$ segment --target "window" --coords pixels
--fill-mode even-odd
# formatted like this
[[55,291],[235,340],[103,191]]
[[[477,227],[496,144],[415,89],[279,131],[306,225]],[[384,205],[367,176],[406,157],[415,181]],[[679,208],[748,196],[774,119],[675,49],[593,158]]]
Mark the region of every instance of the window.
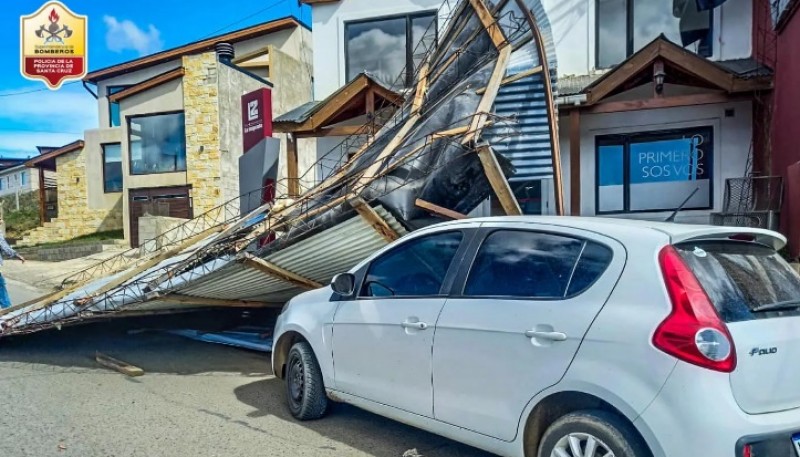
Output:
[[664,211],[676,209],[689,197],[683,209],[708,209],[712,207],[713,187],[712,183],[713,155],[712,127],[696,129],[623,135],[602,136],[596,138],[597,151],[596,212],[600,214],[651,211]]
[[129,117],[129,143],[131,174],[149,174],[182,171],[186,170],[185,130],[184,112],[176,113]]
[[[120,107],[118,102],[113,102],[109,101],[109,123],[110,127],[117,127],[121,125],[120,111]],[[106,91],[106,95],[108,96],[121,91],[125,89],[130,86],[108,86]]]
[[[419,14],[399,16],[349,23],[345,24],[345,37],[346,73],[348,82],[364,71],[371,73],[376,79],[389,86],[401,85],[407,87],[412,86],[414,72],[429,48],[435,44],[437,37],[437,21],[436,12],[427,12]],[[398,84],[398,77],[402,78]]]
[[28,182],[27,177],[27,172],[23,171],[20,174],[20,181],[22,186],[27,185]]
[[713,32],[712,11],[699,11],[696,0],[596,0],[596,61],[597,68],[609,68],[618,64],[662,34],[672,41],[703,56],[708,57],[712,55]]
[[374,261],[369,268],[361,295],[369,297],[429,296],[439,294],[446,275],[459,247],[463,236],[461,231],[431,235],[407,242]]
[[102,144],[103,162],[103,173],[104,193],[122,192],[123,188],[122,162],[121,147],[121,143],[116,143],[112,144]]
[[472,266],[463,294],[469,296],[523,297],[549,299],[558,299],[578,294],[584,291],[604,272],[612,257],[610,249],[592,242],[552,234],[524,231],[500,230],[489,235],[483,243]]

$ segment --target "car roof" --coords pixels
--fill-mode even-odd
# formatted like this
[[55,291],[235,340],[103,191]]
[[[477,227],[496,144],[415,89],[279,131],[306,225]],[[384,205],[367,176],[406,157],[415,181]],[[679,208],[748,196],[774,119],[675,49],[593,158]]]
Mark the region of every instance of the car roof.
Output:
[[668,236],[673,244],[691,240],[727,238],[737,234],[746,234],[754,236],[756,241],[779,250],[786,244],[786,237],[776,232],[759,228],[718,226],[695,224],[688,224],[632,219],[583,216],[496,216],[494,217],[477,218],[448,222],[440,225],[448,225],[469,223],[477,225],[487,223],[499,224],[506,223],[527,223],[581,229],[599,233],[618,233],[622,230],[627,233],[643,231],[653,231],[662,233]]

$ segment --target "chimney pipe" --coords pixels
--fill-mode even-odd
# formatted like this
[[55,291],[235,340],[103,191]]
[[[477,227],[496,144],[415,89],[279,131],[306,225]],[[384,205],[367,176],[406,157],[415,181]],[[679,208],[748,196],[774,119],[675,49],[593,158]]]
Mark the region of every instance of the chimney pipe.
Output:
[[215,44],[215,50],[219,61],[229,63],[234,59],[235,55],[234,47],[231,43],[223,42]]

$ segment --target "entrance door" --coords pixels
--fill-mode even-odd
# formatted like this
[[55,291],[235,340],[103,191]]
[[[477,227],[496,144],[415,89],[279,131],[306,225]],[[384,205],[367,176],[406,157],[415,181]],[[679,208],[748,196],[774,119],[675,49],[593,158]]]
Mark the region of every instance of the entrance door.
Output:
[[129,190],[129,203],[131,246],[137,248],[140,244],[139,235],[139,217],[146,215],[153,215],[189,219],[193,218],[193,210],[189,193],[191,186],[178,186],[174,187],[146,188],[134,189]]

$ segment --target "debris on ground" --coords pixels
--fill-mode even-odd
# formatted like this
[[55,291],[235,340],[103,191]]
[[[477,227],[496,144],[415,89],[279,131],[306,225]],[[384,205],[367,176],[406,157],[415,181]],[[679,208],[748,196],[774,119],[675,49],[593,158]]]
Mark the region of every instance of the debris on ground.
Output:
[[136,366],[131,365],[125,362],[121,361],[99,352],[96,352],[95,358],[96,362],[103,366],[117,371],[130,377],[136,377],[144,375],[144,370]]
[[214,332],[208,332],[188,329],[166,330],[167,333],[199,341],[236,347],[261,352],[271,352],[273,344],[272,330],[264,327],[239,327],[228,331]]

